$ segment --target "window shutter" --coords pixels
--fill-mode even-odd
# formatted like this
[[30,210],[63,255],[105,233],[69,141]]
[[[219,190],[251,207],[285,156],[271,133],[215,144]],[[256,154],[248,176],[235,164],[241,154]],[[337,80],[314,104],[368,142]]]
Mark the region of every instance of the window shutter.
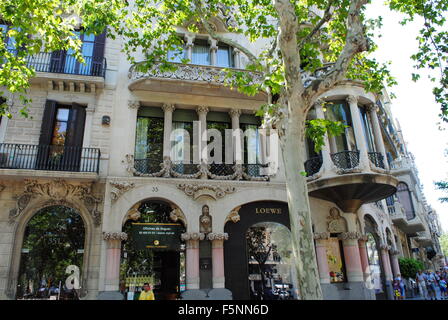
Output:
[[76,103],[73,103],[70,112],[67,130],[66,142],[65,145],[68,146],[82,147],[84,131],[86,114],[86,108]]
[[66,55],[66,51],[62,50],[58,50],[51,53],[50,61],[49,72],[56,73],[61,73],[64,69]]
[[94,45],[92,61],[92,75],[97,76],[103,76],[105,70],[103,70],[104,66],[103,67],[104,54],[106,38],[106,31],[105,31],[101,34],[96,36],[94,41]]
[[51,143],[52,134],[53,130],[54,122],[56,114],[56,111],[57,101],[47,100],[45,104],[41,127],[40,137],[39,141],[39,145],[50,145]]

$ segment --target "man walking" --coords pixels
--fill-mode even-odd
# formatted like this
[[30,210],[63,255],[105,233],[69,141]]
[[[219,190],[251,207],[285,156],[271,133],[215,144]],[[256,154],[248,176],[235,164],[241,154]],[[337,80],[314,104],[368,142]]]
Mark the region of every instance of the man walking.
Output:
[[426,274],[423,273],[422,270],[419,270],[416,276],[416,280],[418,287],[420,296],[426,300],[428,300],[428,294],[426,286],[426,278],[427,278]]

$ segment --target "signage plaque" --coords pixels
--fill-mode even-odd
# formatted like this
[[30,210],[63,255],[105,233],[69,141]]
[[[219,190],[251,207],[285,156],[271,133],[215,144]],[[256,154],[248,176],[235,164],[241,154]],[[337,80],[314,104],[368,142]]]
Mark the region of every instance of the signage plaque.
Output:
[[137,250],[152,249],[176,251],[180,250],[181,239],[181,234],[183,228],[181,224],[173,223],[132,223],[132,235]]

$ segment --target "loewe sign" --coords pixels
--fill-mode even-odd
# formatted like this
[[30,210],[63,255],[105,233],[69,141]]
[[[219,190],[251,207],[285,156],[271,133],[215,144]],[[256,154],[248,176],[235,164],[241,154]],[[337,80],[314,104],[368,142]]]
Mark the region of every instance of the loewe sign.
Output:
[[258,214],[280,214],[282,213],[282,209],[280,208],[255,208],[255,213]]

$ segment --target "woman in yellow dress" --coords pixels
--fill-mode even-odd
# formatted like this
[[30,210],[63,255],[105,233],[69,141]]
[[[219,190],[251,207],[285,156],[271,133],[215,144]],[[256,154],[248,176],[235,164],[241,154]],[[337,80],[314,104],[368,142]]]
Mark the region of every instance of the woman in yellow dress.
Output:
[[154,294],[150,285],[148,284],[150,283],[144,283],[143,287],[143,291],[141,291],[139,298],[139,300],[155,300]]

